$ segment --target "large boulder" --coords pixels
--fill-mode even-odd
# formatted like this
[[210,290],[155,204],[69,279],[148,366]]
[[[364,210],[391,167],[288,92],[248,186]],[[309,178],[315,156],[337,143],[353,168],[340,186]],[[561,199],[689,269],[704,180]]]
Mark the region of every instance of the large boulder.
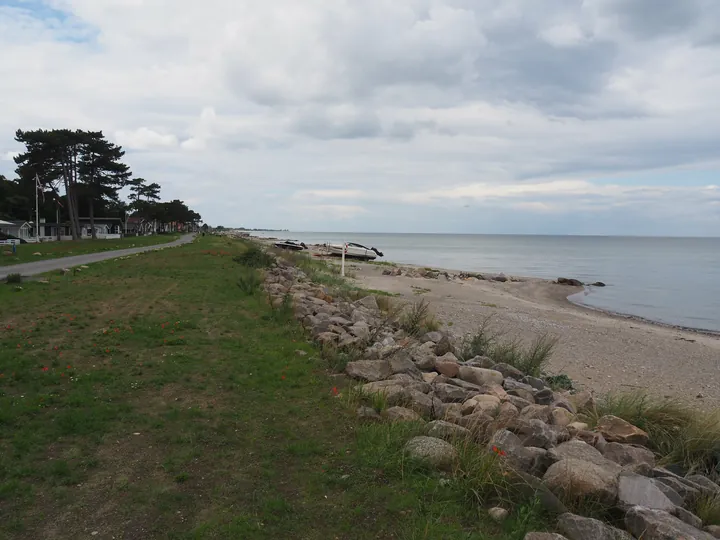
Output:
[[468,398],[468,391],[455,385],[440,383],[435,382],[432,386],[433,391],[435,396],[442,401],[448,403],[464,403]]
[[[375,394],[379,394],[383,396],[387,405],[392,406],[405,403],[409,398],[409,391],[401,384],[380,385],[377,383],[369,383],[362,386],[361,390],[364,395],[369,396]],[[386,381],[378,381],[382,383]]]
[[553,392],[550,388],[543,388],[545,389],[533,391],[533,395],[534,399],[537,404],[546,405],[552,405],[555,401],[555,396]]
[[658,479],[653,479],[653,481],[658,488],[664,493],[666,497],[672,501],[677,507],[684,507],[686,503],[685,499],[673,488],[663,483],[658,481]]
[[621,467],[617,464],[607,459],[594,447],[578,439],[573,439],[558,446],[550,450],[548,456],[552,461],[557,462],[567,459],[583,461],[614,470],[618,475],[621,471]]
[[448,353],[454,353],[455,351],[450,339],[447,335],[443,335],[441,339],[436,343],[435,348],[435,354],[440,357],[444,356]]
[[470,438],[472,434],[467,428],[442,420],[431,421],[427,426],[427,430],[426,432],[428,436],[447,440],[453,440]]
[[603,456],[608,459],[617,463],[625,468],[634,472],[648,476],[655,465],[655,457],[652,451],[644,447],[611,442],[606,445],[603,451]]
[[360,360],[362,361],[349,362],[346,367],[345,371],[347,375],[353,378],[370,382],[383,380],[388,378],[393,374],[389,362],[384,360]]
[[558,521],[558,529],[570,540],[633,540],[631,535],[624,531],[613,527],[595,519],[584,517],[569,513],[566,513],[559,516]]
[[481,386],[493,384],[503,384],[503,377],[500,372],[493,370],[462,365],[459,369],[459,378],[464,381]]
[[585,410],[593,409],[595,405],[595,401],[591,393],[587,391],[583,391],[568,395],[567,398],[574,407],[576,411],[581,412]]
[[716,495],[720,495],[720,488],[717,484],[706,477],[701,475],[690,475],[686,477],[686,480],[691,482],[696,485],[700,486],[701,490],[705,492],[706,494],[714,496]]
[[496,413],[501,404],[500,399],[494,396],[481,394],[474,396],[465,402],[463,404],[463,412],[466,414],[471,414],[475,412],[480,412],[492,415]]
[[549,423],[551,415],[551,407],[544,405],[530,405],[521,410],[520,413],[521,418],[528,420],[538,419],[546,423]]
[[355,302],[355,306],[361,306],[374,312],[380,311],[379,308],[376,297],[372,295],[369,295]]
[[420,370],[432,370],[435,366],[436,356],[434,352],[435,343],[429,341],[417,347],[416,347],[410,351],[411,359]]
[[421,416],[413,410],[404,407],[394,406],[396,407],[391,407],[385,410],[383,414],[390,422],[422,422],[423,420]]
[[618,482],[618,501],[621,506],[625,507],[638,506],[671,512],[676,506],[650,478],[632,473],[628,472],[624,472],[619,475]]
[[690,525],[664,511],[635,506],[628,511],[625,517],[625,524],[628,531],[638,538],[645,540],[714,540],[713,536]]
[[720,526],[716,525],[705,526],[704,530],[716,538],[720,538]]
[[457,450],[449,443],[439,438],[424,436],[418,436],[410,439],[405,446],[405,452],[410,459],[428,467],[444,470],[451,470],[457,461],[459,456]]
[[551,410],[551,424],[559,426],[566,427],[572,423],[575,417],[573,414],[566,409],[561,407],[556,407]]
[[524,540],[568,540],[567,538],[559,534],[554,533],[536,532],[530,532],[525,535]]
[[381,422],[382,418],[377,411],[373,408],[365,406],[362,406],[357,409],[357,417],[360,422],[370,423]]
[[435,416],[435,409],[442,406],[442,404],[439,400],[435,400],[430,396],[416,390],[406,390],[406,406],[423,416],[430,417]]
[[542,421],[537,419],[518,422],[513,430],[518,434],[524,446],[529,446],[550,449],[557,445],[557,434],[551,427]]
[[564,459],[554,464],[548,469],[543,478],[543,482],[556,494],[560,493],[575,498],[590,497],[607,504],[614,504],[617,497],[617,485],[619,471],[589,462],[576,459]]
[[500,363],[493,365],[491,369],[499,372],[506,378],[510,377],[511,378],[518,380],[524,377],[524,374],[518,369],[506,363]]
[[612,415],[607,415],[600,418],[595,429],[603,435],[608,442],[615,442],[627,444],[635,444],[643,446],[647,446],[649,438],[647,433],[639,428],[620,418]]
[[505,398],[506,401],[512,404],[519,410],[523,410],[524,408],[534,404],[534,400],[530,401],[521,397],[508,394],[507,398]]
[[447,353],[446,355],[436,358],[434,366],[439,373],[450,378],[457,377],[459,373],[459,364],[453,353]]

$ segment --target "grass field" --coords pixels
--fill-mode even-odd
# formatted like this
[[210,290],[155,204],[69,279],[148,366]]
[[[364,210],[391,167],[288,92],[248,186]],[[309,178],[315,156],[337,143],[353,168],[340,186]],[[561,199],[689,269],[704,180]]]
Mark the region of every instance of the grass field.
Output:
[[[0,246],[0,267],[43,260],[107,251],[130,248],[156,245],[170,242],[179,238],[180,234],[169,234],[124,238],[117,240],[85,240],[41,243],[37,244],[22,244],[17,246],[17,251],[15,255],[11,254],[11,246]],[[42,255],[33,255],[40,252]]]
[[404,462],[399,448],[416,427],[358,426],[342,386],[326,372],[317,352],[286,313],[269,309],[263,294],[247,295],[236,284],[240,268],[231,258],[244,250],[243,244],[219,237],[203,237],[186,246],[96,264],[74,277],[53,276],[50,284],[24,283],[20,291],[8,284],[0,287],[0,538],[35,539],[115,538],[224,539],[407,539],[522,540],[526,531],[541,525],[535,507],[518,505],[504,527],[486,522],[484,509],[449,479],[414,469]]

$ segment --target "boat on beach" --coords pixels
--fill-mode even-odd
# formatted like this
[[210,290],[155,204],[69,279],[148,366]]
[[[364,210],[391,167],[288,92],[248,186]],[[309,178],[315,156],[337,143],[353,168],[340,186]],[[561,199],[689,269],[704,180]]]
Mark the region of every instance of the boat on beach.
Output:
[[292,251],[300,251],[308,249],[306,245],[302,242],[295,240],[286,240],[277,242],[273,245],[277,248]]
[[383,257],[383,253],[373,247],[369,248],[360,244],[355,243],[340,244],[326,244],[326,248],[329,254],[328,255],[341,257],[344,250],[346,258],[365,260],[374,260],[378,257]]

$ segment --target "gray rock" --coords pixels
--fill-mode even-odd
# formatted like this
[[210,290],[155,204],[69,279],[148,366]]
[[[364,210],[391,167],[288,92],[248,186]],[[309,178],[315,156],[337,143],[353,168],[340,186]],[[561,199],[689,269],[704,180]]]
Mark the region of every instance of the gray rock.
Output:
[[457,424],[470,430],[476,440],[481,441],[487,440],[488,430],[493,422],[493,418],[485,413],[479,412],[464,416],[462,416],[453,420]]
[[655,457],[653,452],[644,447],[631,445],[626,445],[612,442],[607,444],[602,452],[605,458],[615,462],[624,467],[629,467],[638,473],[637,466],[645,465],[642,469],[648,475],[655,466]]
[[488,513],[489,517],[494,521],[498,523],[501,523],[505,521],[509,515],[509,511],[503,508],[499,507],[489,508]]
[[407,400],[407,407],[413,410],[419,414],[426,417],[433,417],[434,415],[435,405],[431,396],[415,390],[406,390]]
[[409,353],[405,351],[400,351],[388,359],[391,370],[393,374],[404,373],[413,374],[418,377],[421,377],[419,370],[413,362]]
[[530,405],[534,404],[534,401],[529,401],[520,397],[508,394],[507,401],[515,406],[519,411]]
[[369,318],[370,320],[370,315],[364,310],[359,308],[354,310],[351,315],[351,321],[356,324],[362,322],[368,324]]
[[379,308],[376,297],[372,295],[369,295],[355,302],[355,306],[362,306],[374,312],[379,311]]
[[688,524],[697,529],[702,529],[703,525],[702,520],[697,516],[691,512],[685,509],[680,506],[675,506],[669,513],[684,522]]
[[575,417],[572,413],[565,409],[566,408],[556,407],[554,404],[551,410],[551,422],[553,425],[565,427],[572,423],[572,422]]
[[445,335],[436,343],[435,350],[436,355],[441,357],[448,353],[453,353],[454,349],[448,336]]
[[552,390],[546,387],[545,389],[533,392],[533,396],[537,404],[546,405],[551,405],[555,401],[555,397]]
[[666,497],[670,500],[677,506],[682,507],[686,505],[685,501],[681,495],[675,490],[671,487],[663,483],[658,481],[658,479],[653,479],[653,481],[658,488],[664,493]]
[[536,390],[543,390],[547,386],[543,380],[539,378],[530,376],[525,376],[521,378],[517,378],[521,383],[528,384]]
[[566,513],[559,516],[558,521],[558,529],[570,540],[632,540],[632,537],[626,532],[608,525],[598,520],[569,513]]
[[[414,372],[406,373],[398,373],[391,376],[387,381],[397,381],[398,384],[408,385],[412,384],[419,385],[423,385],[424,381],[422,375],[418,370]],[[429,387],[427,390],[423,390],[423,394],[429,391]]]
[[494,452],[503,457],[508,464],[514,469],[526,472],[532,471],[535,467],[536,454],[531,451],[527,451],[523,445],[521,440],[514,434],[507,430],[501,430],[494,433],[487,446],[488,451]]
[[716,525],[710,525],[706,527],[705,527],[704,531],[707,532],[716,538],[720,538],[720,526]]
[[458,459],[458,452],[451,444],[439,438],[423,436],[411,438],[405,446],[405,452],[411,459],[423,465],[433,468],[444,470],[451,470]]
[[436,358],[434,351],[434,343],[429,341],[410,351],[411,359],[420,370],[430,370],[434,369]]
[[656,483],[665,485],[674,490],[681,497],[685,504],[689,504],[695,501],[700,497],[701,493],[698,486],[695,483],[694,488],[692,483],[683,479],[671,477],[659,477],[654,479]]
[[334,316],[329,319],[329,322],[336,325],[344,327],[348,327],[352,325],[351,321],[339,316]]
[[514,486],[524,497],[533,498],[537,498],[540,502],[543,508],[549,513],[557,515],[565,513],[569,511],[556,495],[551,492],[545,484],[539,479],[530,474],[520,471],[515,471],[515,474],[523,480]]
[[507,391],[508,395],[515,396],[524,400],[534,405],[535,401],[534,395],[532,391],[521,388],[514,388]]
[[574,415],[576,415],[577,411],[575,407],[569,400],[562,398],[558,398],[558,394],[554,394],[555,396],[555,400],[552,405],[557,408],[562,408]]
[[553,533],[535,532],[531,532],[526,534],[523,540],[568,540],[567,538],[559,534]]
[[546,449],[537,447],[527,446],[524,449],[533,456],[533,467],[530,472],[535,476],[542,477],[553,462],[547,456],[548,452]]
[[457,378],[449,378],[445,377],[441,380],[436,381],[439,383],[444,383],[453,385],[464,389],[472,393],[485,393],[484,389],[485,387],[467,382]]
[[520,415],[523,419],[528,420],[536,419],[541,420],[546,423],[550,422],[551,412],[551,407],[544,405],[531,405],[526,407],[520,411]]
[[492,384],[503,384],[503,375],[498,371],[461,365],[459,369],[459,377],[460,379],[480,386]]
[[647,477],[627,472],[622,472],[618,478],[618,500],[619,504],[625,507],[638,506],[670,512],[675,508],[675,504],[658,488],[653,480]]
[[364,340],[368,340],[370,337],[370,328],[368,324],[363,321],[359,321],[354,324],[348,329],[349,333],[358,338]]
[[426,342],[432,342],[435,344],[439,343],[445,336],[440,332],[436,331],[431,331],[433,332],[429,332],[424,335],[421,341]]
[[494,420],[493,425],[496,431],[500,429],[504,429],[511,425],[515,419],[519,416],[519,412],[517,408],[509,402],[501,403]]
[[517,432],[524,446],[530,446],[548,449],[555,447],[557,444],[557,435],[549,426],[539,419],[534,419],[523,422],[520,422]]
[[409,409],[402,407],[396,406],[388,408],[384,412],[385,418],[392,422],[420,422],[423,420],[418,413]]
[[492,366],[491,369],[499,372],[506,378],[510,377],[517,380],[521,379],[524,375],[520,370],[506,363],[499,363]]
[[621,472],[621,467],[617,464],[606,459],[597,449],[581,440],[573,439],[558,446],[550,450],[548,455],[551,460],[555,462],[561,461],[567,459],[571,459],[583,461],[595,464],[613,470],[618,474]]
[[464,403],[468,398],[469,394],[467,390],[454,385],[434,382],[432,386],[434,394],[437,398],[446,403]]
[[427,430],[426,432],[428,436],[447,440],[453,440],[469,438],[472,436],[470,430],[461,426],[442,420],[431,421],[427,426]]
[[691,475],[686,477],[686,480],[690,481],[704,489],[706,493],[714,495],[720,494],[720,487],[715,483],[706,477],[701,475]]
[[520,382],[513,378],[505,378],[502,384],[505,390],[509,392],[511,390],[518,389],[522,389],[527,391],[532,394],[535,390],[531,385],[524,383]]
[[646,446],[648,442],[648,434],[639,428],[618,417],[610,415],[606,415],[599,420],[595,429],[603,435],[608,442],[617,442],[627,444],[634,444]]
[[617,497],[617,489],[618,471],[592,463],[575,459],[564,459],[550,466],[542,480],[548,488],[556,494],[560,493],[575,497],[591,497],[607,504],[613,504]]
[[366,406],[362,406],[357,409],[357,416],[360,421],[369,423],[382,421],[382,419],[378,412],[374,409]]
[[626,529],[636,537],[645,540],[714,540],[713,536],[706,532],[702,531],[663,511],[636,506],[630,509],[625,516]]
[[349,362],[346,367],[345,373],[352,378],[363,380],[370,382],[378,381],[386,379],[393,374],[389,362],[382,360],[360,360],[362,361]]

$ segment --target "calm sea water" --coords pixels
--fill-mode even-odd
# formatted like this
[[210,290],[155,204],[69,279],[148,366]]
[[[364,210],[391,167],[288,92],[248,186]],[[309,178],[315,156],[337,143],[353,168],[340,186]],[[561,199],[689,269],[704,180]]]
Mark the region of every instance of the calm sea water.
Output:
[[315,243],[351,241],[378,248],[386,256],[382,260],[452,269],[546,278],[571,277],[586,282],[604,281],[608,286],[576,296],[573,300],[590,306],[619,313],[638,316],[659,322],[720,332],[720,238],[671,238],[483,235],[323,233],[292,232],[288,233],[268,233],[264,236],[283,234],[293,239]]

